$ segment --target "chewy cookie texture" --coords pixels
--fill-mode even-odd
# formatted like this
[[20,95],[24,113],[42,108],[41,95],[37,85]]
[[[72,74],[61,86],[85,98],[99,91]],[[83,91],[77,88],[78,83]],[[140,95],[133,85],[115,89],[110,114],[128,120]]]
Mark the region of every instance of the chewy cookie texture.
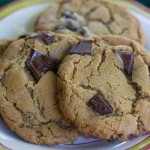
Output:
[[[61,35],[57,35],[47,32],[39,32],[34,35],[23,38],[15,41],[11,43],[5,51],[0,61],[0,78],[1,76],[0,85],[0,113],[2,117],[11,130],[16,133],[25,140],[32,143],[41,144],[58,144],[67,142],[76,139],[78,135],[78,133],[74,126],[65,120],[61,114],[58,107],[56,98],[57,90],[56,78],[56,74],[60,61],[65,53],[73,46],[71,45],[78,42],[77,38]],[[58,50],[61,54],[61,57],[57,52]]]
[[1,40],[0,43],[0,58],[1,58],[4,52],[7,48],[12,41],[13,43],[13,40]]
[[82,40],[70,50],[70,54],[66,56],[59,68],[57,80],[58,86],[58,94],[59,106],[65,117],[67,119],[74,123],[83,134],[87,134],[99,137],[100,139],[126,141],[145,134],[150,133],[150,84],[149,70],[150,62],[150,54],[143,49],[138,43],[126,38],[110,35],[111,36],[94,37],[90,40]]
[[34,34],[20,36],[17,40],[9,41],[0,41],[0,115],[12,131],[28,142],[38,144],[49,144],[49,145],[65,143],[76,139],[81,132],[84,135],[96,136],[101,139],[113,141],[125,141],[133,139],[142,135],[150,133],[150,79],[149,75],[150,67],[150,54],[144,50],[141,45],[145,45],[145,36],[137,19],[126,10],[115,4],[105,0],[54,0],[39,16],[35,24],[35,31],[41,31]]
[[143,45],[145,44],[145,37],[144,33],[141,28],[140,24],[137,19],[126,10],[120,6],[119,6],[115,4],[110,1],[102,0],[58,0],[50,3],[49,7],[42,12],[38,18],[35,25],[35,31],[50,30],[50,31],[59,32],[67,34],[76,34],[87,37],[95,34],[99,35],[103,35],[110,34],[123,36],[128,37],[132,39],[137,41]]

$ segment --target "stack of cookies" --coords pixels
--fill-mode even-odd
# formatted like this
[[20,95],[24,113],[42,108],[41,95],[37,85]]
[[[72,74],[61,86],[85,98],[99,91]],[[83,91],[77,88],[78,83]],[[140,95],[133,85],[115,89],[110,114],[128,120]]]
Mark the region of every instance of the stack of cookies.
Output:
[[137,19],[124,9],[116,4],[102,0],[59,0],[51,2],[49,7],[40,14],[35,25],[35,33],[31,35],[22,36],[18,39],[13,41],[0,41],[0,115],[13,132],[17,134],[23,139],[29,142],[37,144],[59,144],[71,141],[77,138],[80,134],[94,136],[105,140],[122,141],[130,140],[139,136],[150,133],[150,79],[149,75],[150,61],[150,54],[143,47],[145,43],[145,37],[143,32]]

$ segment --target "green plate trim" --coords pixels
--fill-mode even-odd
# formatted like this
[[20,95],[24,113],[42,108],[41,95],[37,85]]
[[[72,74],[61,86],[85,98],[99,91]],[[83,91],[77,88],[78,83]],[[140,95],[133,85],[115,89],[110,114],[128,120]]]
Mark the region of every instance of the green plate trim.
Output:
[[[13,12],[25,7],[36,4],[45,2],[49,2],[51,0],[25,0],[21,1],[16,1],[7,5],[6,6],[1,8],[0,11],[1,11],[0,15],[0,19],[5,17],[6,16],[12,13]],[[132,0],[112,0],[112,2],[116,3],[121,5],[132,9],[139,12],[144,15],[150,18],[150,12],[149,14],[147,10],[146,12],[146,9],[150,11],[149,9],[141,5],[140,2],[139,4],[131,1]],[[140,8],[140,4],[141,6]]]
[[150,144],[150,137],[147,138],[139,143],[128,149],[129,150],[141,150]]

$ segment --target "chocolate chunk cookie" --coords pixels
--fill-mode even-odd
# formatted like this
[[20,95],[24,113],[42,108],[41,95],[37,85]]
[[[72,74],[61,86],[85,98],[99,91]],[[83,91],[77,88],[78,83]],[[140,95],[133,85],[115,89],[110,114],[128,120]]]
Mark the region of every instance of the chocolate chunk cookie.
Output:
[[0,58],[1,58],[4,52],[9,45],[12,41],[10,40],[1,40],[0,43]]
[[65,57],[58,71],[58,95],[59,105],[65,117],[74,123],[82,133],[96,136],[102,139],[125,141],[145,134],[150,133],[150,79],[149,75],[150,61],[150,54],[141,47],[138,43],[126,38],[110,35],[112,36],[94,37],[93,39],[81,41],[70,49],[70,54]]
[[4,52],[11,42],[13,42],[13,40],[1,40],[0,43],[0,56],[1,58]]
[[[56,97],[57,92],[56,75],[55,75],[60,64],[61,57],[70,49],[72,45],[78,42],[76,38],[69,36],[58,35],[47,32],[38,32],[37,34],[20,39],[15,41],[11,44],[9,46],[4,53],[0,61],[0,113],[2,117],[6,123],[10,128],[13,131],[25,140],[32,143],[41,144],[57,144],[67,142],[73,140],[78,137],[78,132],[76,131],[75,126],[66,121],[61,114],[58,107]],[[61,52],[61,56],[55,54],[55,51]]]
[[51,2],[49,7],[42,12],[38,18],[36,23],[35,25],[35,29],[36,31],[47,30],[64,33],[67,34],[77,34],[85,37],[90,36],[94,34],[100,35],[104,35],[109,34],[125,36],[137,41],[143,45],[145,44],[145,36],[143,31],[138,20],[126,10],[120,6],[117,5],[113,3],[103,0],[58,0],[54,2]]

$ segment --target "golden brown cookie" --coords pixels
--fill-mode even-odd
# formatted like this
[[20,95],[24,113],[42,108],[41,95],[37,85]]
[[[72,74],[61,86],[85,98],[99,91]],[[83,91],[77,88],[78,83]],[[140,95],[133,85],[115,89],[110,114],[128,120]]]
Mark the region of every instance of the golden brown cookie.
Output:
[[58,94],[59,106],[65,117],[77,126],[80,132],[102,138],[100,139],[126,141],[144,134],[150,133],[150,84],[149,70],[150,62],[150,54],[141,47],[138,43],[126,38],[111,35],[111,36],[94,37],[90,40],[82,40],[70,49],[70,54],[65,57],[59,69],[57,81],[58,83]]
[[3,54],[6,49],[13,40],[1,40],[0,43],[0,56],[1,58]]
[[117,5],[107,0],[57,0],[55,1],[50,3],[49,7],[42,12],[38,18],[35,25],[35,29],[36,31],[47,30],[64,33],[67,34],[77,34],[85,37],[90,36],[94,34],[100,35],[104,35],[109,34],[125,36],[137,41],[143,45],[145,44],[145,36],[140,24],[138,20],[131,14],[126,10],[120,6]]
[[54,34],[47,32],[39,32],[35,34],[15,41],[7,47],[0,61],[0,113],[2,117],[6,123],[10,128],[13,131],[25,140],[32,143],[41,144],[58,144],[74,140],[78,135],[78,133],[74,126],[64,119],[58,107],[56,97],[57,93],[56,80],[56,73],[60,63],[60,57],[58,54],[56,58],[54,51],[58,51],[61,52],[62,56],[71,48],[73,44],[77,43],[77,39],[70,36],[66,36]]

